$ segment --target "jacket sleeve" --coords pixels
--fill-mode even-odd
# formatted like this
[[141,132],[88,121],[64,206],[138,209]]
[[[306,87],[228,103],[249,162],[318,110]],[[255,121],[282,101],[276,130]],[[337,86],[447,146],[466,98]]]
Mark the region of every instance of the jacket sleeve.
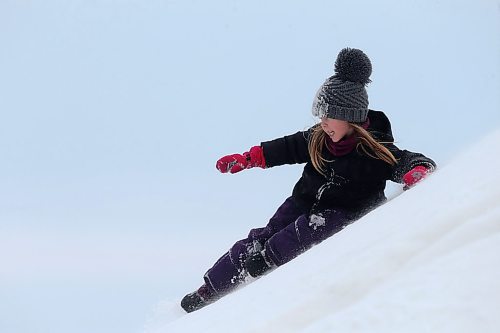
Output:
[[267,168],[288,164],[297,164],[309,162],[310,158],[308,148],[308,140],[310,131],[301,131],[294,134],[261,143],[266,163]]
[[397,160],[398,162],[392,169],[390,180],[399,183],[403,183],[402,177],[409,171],[415,167],[420,165],[424,166],[432,171],[436,168],[436,163],[431,159],[422,154],[400,149],[395,145],[390,122],[386,115],[380,111],[370,111],[369,115],[371,115],[370,119],[372,123],[370,131],[374,138],[388,148]]
[[403,177],[406,173],[412,169],[417,166],[423,166],[433,171],[436,167],[436,163],[431,159],[420,153],[413,152],[406,150],[401,150],[393,144],[387,145],[387,147],[394,155],[398,162],[393,168],[390,180],[399,183],[403,183]]

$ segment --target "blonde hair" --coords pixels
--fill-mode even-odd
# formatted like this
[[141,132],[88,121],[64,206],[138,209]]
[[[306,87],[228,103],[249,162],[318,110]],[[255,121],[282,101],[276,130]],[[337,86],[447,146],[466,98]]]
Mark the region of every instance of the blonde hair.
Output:
[[[397,164],[397,161],[393,154],[382,144],[391,142],[377,142],[370,133],[361,126],[356,124],[350,123],[350,125],[354,130],[354,135],[358,136],[359,142],[356,148],[362,150],[367,155],[373,158],[381,160],[391,165]],[[311,128],[311,135],[309,139],[308,148],[312,163],[315,169],[320,173],[325,176],[326,164],[329,159],[324,158],[322,153],[326,143],[327,135],[319,124],[316,125]]]

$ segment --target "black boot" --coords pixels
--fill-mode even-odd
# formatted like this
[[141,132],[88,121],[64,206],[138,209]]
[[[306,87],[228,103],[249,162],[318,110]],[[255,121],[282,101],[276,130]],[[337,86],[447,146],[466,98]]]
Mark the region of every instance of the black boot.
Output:
[[185,311],[189,313],[200,309],[207,305],[211,304],[211,303],[215,302],[216,298],[214,294],[213,294],[205,284],[197,290],[187,295],[183,298],[181,302],[181,306]]

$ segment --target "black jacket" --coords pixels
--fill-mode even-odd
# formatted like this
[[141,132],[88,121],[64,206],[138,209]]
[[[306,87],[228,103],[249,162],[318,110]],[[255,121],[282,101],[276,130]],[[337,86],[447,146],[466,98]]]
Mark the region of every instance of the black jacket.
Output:
[[393,166],[383,161],[369,156],[357,149],[344,156],[336,157],[325,147],[322,155],[328,160],[326,177],[316,171],[312,164],[308,149],[308,142],[311,130],[303,131],[281,138],[261,143],[266,161],[266,167],[271,167],[288,164],[306,163],[301,177],[293,189],[292,197],[297,204],[305,210],[313,213],[326,209],[340,208],[353,213],[354,216],[363,214],[386,200],[384,193],[386,180],[391,180],[401,184],[403,175],[417,165],[421,165],[434,169],[436,165],[432,160],[421,154],[399,149],[393,144],[394,141],[389,120],[383,112],[370,110],[368,114],[370,122],[368,130],[377,141],[382,142],[391,151],[399,162]]

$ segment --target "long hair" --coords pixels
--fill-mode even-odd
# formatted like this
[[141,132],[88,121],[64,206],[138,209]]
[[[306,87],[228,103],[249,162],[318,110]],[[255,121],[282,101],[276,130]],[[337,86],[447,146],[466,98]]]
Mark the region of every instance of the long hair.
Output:
[[[390,143],[388,142],[379,142],[375,140],[369,132],[359,125],[351,123],[350,124],[354,130],[354,134],[358,137],[359,141],[356,148],[362,150],[367,155],[373,158],[381,160],[391,165],[397,164],[397,160],[394,156],[382,143]],[[326,176],[326,164],[329,160],[324,158],[322,153],[328,137],[319,124],[316,125],[312,127],[308,145],[308,148],[312,163],[315,169],[324,176]]]

